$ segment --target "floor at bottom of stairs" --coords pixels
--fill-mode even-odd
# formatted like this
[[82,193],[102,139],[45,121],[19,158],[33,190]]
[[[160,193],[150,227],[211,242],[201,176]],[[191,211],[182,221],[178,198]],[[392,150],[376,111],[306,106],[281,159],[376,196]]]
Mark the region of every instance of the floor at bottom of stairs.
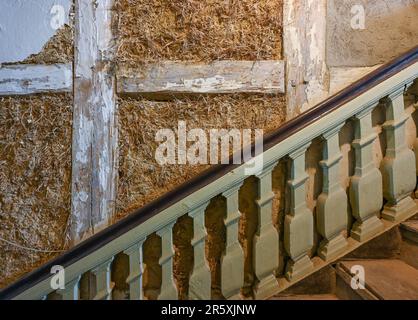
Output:
[[[404,223],[398,228],[393,229],[364,245],[337,262],[322,269],[284,291],[270,298],[269,300],[418,300],[418,215]],[[358,270],[359,265],[364,271],[364,287],[357,285],[352,286],[352,280],[355,275],[353,270]]]

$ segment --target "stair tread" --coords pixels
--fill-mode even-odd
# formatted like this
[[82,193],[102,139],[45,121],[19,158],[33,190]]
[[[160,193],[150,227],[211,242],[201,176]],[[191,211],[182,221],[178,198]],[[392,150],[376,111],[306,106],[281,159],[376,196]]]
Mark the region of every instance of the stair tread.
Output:
[[409,220],[404,222],[400,225],[404,228],[412,232],[418,233],[418,220]]
[[336,295],[332,294],[324,294],[306,295],[286,294],[280,295],[280,294],[270,298],[269,300],[339,300],[339,299]]
[[400,260],[394,259],[376,259],[372,260],[345,260],[340,263],[348,270],[350,270],[352,266],[357,265],[363,266],[365,271],[365,279],[366,287],[380,298],[386,300],[395,300],[399,299],[406,300],[418,300],[418,270]]

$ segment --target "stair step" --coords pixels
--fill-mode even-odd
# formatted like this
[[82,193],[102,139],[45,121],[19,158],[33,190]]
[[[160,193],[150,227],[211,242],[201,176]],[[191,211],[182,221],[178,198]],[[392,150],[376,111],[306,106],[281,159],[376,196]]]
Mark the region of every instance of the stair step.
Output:
[[402,235],[403,240],[401,244],[400,259],[418,270],[418,220],[409,220],[401,224],[400,228]]
[[341,261],[338,266],[337,274],[344,278],[345,282],[349,285],[352,275],[350,271],[353,266],[358,265],[363,266],[365,273],[365,289],[351,290],[357,295],[364,299],[397,300],[418,300],[418,270],[400,260],[394,259],[375,259],[373,260],[351,260]]
[[344,257],[344,260],[377,259],[395,259],[399,256],[400,249],[402,242],[402,234],[398,227],[396,227],[387,231],[375,238],[361,245],[361,246]]
[[269,300],[339,300],[339,299],[336,295],[332,294],[326,294],[306,295],[300,295],[286,294],[280,295],[280,294],[270,298]]
[[416,243],[418,243],[418,220],[409,220],[402,223],[401,224],[401,228],[403,237],[407,239]]

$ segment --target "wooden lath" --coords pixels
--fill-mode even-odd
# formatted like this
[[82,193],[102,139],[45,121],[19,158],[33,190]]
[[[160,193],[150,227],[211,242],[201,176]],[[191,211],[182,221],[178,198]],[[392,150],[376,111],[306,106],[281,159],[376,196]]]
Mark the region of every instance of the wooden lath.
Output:
[[117,86],[119,94],[142,95],[155,95],[159,96],[166,95],[172,96],[178,94],[216,94],[239,93],[276,94],[285,92],[284,77],[284,61],[263,60],[265,61],[218,61],[208,64],[175,62],[167,61],[134,68],[130,65],[123,65],[119,66],[117,74]]

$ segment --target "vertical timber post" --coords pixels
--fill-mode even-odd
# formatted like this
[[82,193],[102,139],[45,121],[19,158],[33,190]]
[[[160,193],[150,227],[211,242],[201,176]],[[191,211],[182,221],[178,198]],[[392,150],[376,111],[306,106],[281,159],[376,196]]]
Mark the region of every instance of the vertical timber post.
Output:
[[70,234],[72,243],[76,243],[107,226],[113,216],[116,193],[117,163],[117,125],[116,114],[115,81],[113,73],[113,38],[111,29],[113,0],[75,0],[75,31],[74,86],[73,130],[72,153],[72,197]]
[[291,119],[300,113],[307,110],[327,97],[329,88],[329,74],[326,62],[326,16],[327,4],[326,0],[319,0],[315,1],[307,0],[289,0],[283,2],[283,37],[284,59],[286,63],[286,102],[287,106],[286,115],[287,119]]

